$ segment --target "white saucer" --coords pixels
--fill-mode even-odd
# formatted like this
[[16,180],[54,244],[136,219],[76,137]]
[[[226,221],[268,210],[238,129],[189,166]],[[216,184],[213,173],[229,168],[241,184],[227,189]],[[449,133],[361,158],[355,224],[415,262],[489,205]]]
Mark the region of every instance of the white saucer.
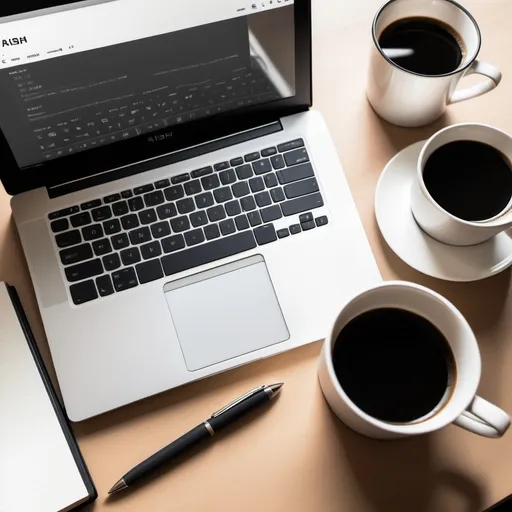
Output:
[[426,141],[421,141],[410,146],[401,151],[389,162],[380,176],[375,195],[375,215],[382,234],[388,245],[405,263],[424,274],[444,280],[462,282],[476,281],[497,274],[512,265],[512,238],[504,231],[490,240],[474,246],[464,247],[451,246],[438,242],[421,230],[415,221],[410,209],[410,192],[413,181],[416,177],[416,166],[420,151]]

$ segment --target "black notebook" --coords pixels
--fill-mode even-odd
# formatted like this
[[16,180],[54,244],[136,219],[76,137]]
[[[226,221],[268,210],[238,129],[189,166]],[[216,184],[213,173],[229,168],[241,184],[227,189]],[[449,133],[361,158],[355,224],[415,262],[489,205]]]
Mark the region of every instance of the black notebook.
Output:
[[0,282],[0,499],[0,510],[12,512],[57,512],[78,510],[96,499],[97,493],[91,478],[47,372],[16,291],[13,287]]

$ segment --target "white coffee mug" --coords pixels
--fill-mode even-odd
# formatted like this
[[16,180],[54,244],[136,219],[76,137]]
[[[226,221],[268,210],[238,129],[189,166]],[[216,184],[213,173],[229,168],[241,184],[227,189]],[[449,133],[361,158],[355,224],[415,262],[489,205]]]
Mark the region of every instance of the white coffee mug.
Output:
[[489,239],[512,226],[512,199],[504,210],[493,218],[483,221],[466,221],[451,214],[445,210],[433,199],[424,183],[423,174],[426,163],[434,151],[451,142],[462,140],[483,142],[495,148],[512,162],[512,137],[500,130],[487,125],[474,123],[464,123],[450,126],[441,130],[432,136],[425,144],[419,156],[417,164],[417,178],[414,182],[411,191],[411,209],[414,217],[419,226],[434,239],[447,244],[459,246],[466,246],[478,244]]
[[[380,284],[356,296],[346,304],[336,319],[324,344],[320,358],[319,371],[319,382],[325,397],[335,415],[348,426],[359,433],[373,438],[388,439],[405,437],[429,433],[444,427],[452,423],[469,431],[485,437],[496,438],[503,436],[510,425],[510,418],[504,411],[480,397],[476,395],[481,375],[481,362],[479,349],[473,331],[459,310],[444,297],[422,286],[405,282],[395,281]],[[359,408],[346,394],[336,375],[333,364],[333,347],[341,331],[351,320],[365,312],[380,308],[397,308],[409,311],[421,316],[437,327],[449,343],[456,364],[456,377],[451,394],[444,406],[425,419],[406,423],[392,423],[380,420],[369,415]]]
[[[500,83],[502,75],[498,69],[490,64],[476,60],[481,46],[481,36],[479,28],[475,20],[467,10],[452,0],[390,0],[376,14],[372,28],[373,41],[367,90],[367,96],[370,103],[379,116],[391,123],[406,127],[421,126],[432,122],[442,115],[447,105],[476,97],[491,91]],[[459,67],[452,72],[441,75],[423,75],[406,70],[393,62],[385,53],[379,44],[379,37],[386,28],[395,21],[405,18],[418,16],[436,19],[451,27],[461,38],[465,47],[465,54]],[[480,74],[489,78],[473,86],[456,90],[459,80],[471,74]]]

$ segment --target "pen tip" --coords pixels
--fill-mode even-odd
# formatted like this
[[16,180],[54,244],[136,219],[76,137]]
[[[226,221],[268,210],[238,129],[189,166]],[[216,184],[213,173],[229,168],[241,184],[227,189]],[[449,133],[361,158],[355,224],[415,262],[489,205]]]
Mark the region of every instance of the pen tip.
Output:
[[268,387],[272,390],[273,394],[274,395],[278,393],[281,388],[284,384],[282,381],[281,383],[277,383],[269,385]]
[[121,480],[117,481],[114,485],[108,492],[109,495],[113,494],[127,488],[127,486],[124,480],[125,479],[119,479]]

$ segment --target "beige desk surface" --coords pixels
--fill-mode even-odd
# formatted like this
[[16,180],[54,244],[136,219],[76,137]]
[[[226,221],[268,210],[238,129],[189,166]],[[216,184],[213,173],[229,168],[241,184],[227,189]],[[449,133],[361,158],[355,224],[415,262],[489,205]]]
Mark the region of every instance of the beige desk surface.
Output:
[[[260,362],[149,399],[76,426],[75,431],[100,495],[91,512],[187,511],[266,512],[478,512],[512,492],[512,430],[503,440],[485,440],[452,426],[430,436],[395,442],[376,442],[354,434],[335,419],[324,402],[316,380],[316,363],[321,344],[315,343],[269,360]],[[510,58],[512,6],[511,0],[464,0],[479,22],[484,36],[481,57],[499,66],[505,74],[501,87],[486,96],[452,107],[442,120],[424,129],[408,130],[393,127],[379,121],[368,106],[364,94],[371,19],[381,0],[314,0],[314,73],[315,107],[323,113],[335,142],[384,279],[404,279],[427,285],[448,297],[461,309],[476,332],[482,352],[483,374],[479,393],[512,413],[512,301],[509,297],[511,271],[484,281],[470,284],[452,284],[425,277],[401,262],[387,247],[379,234],[373,215],[373,192],[382,167],[400,148],[427,137],[445,124],[464,121],[487,122],[512,133],[512,62]],[[196,424],[230,400],[258,384],[285,381],[281,397],[267,411],[217,439],[206,451],[190,458],[175,470],[164,472],[151,483],[117,499],[106,499],[107,490],[125,471]],[[8,196],[0,192],[0,279],[17,285],[43,350],[47,351],[28,273],[10,214]]]

